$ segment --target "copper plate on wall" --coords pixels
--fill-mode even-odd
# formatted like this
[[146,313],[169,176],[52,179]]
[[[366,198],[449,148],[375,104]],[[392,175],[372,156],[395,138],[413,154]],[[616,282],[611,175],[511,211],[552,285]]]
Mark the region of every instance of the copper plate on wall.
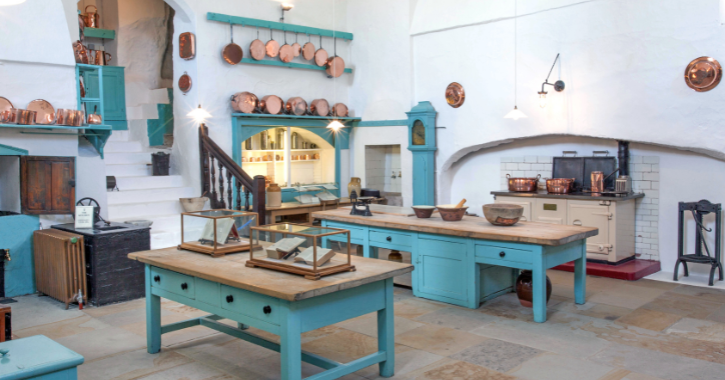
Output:
[[190,32],[186,32],[179,35],[179,53],[181,59],[187,60],[192,60],[195,56],[195,35]]
[[192,80],[190,76],[185,72],[184,73],[179,79],[178,84],[179,88],[183,93],[187,93],[191,89],[192,85]]
[[54,107],[46,100],[39,99],[30,102],[27,107],[27,110],[36,112],[35,120],[35,124],[44,125],[51,124],[56,121],[56,116]]
[[685,71],[685,81],[688,86],[698,92],[706,92],[716,87],[720,82],[722,75],[722,68],[718,61],[710,57],[700,57],[690,62]]
[[460,107],[464,103],[465,99],[465,92],[463,88],[458,82],[453,82],[446,87],[445,96],[447,102],[451,107],[456,108]]

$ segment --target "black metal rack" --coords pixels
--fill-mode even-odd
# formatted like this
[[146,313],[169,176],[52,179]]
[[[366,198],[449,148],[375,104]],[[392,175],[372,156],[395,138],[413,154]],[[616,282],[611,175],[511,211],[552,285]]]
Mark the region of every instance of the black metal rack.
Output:
[[[719,280],[723,281],[723,268],[720,261],[721,255],[721,224],[722,220],[721,213],[721,204],[714,204],[705,199],[698,202],[679,202],[678,237],[678,258],[675,265],[673,279],[674,281],[678,281],[678,272],[680,263],[682,263],[684,268],[684,275],[689,276],[687,263],[710,264],[711,268],[709,280],[709,286],[713,286],[715,270],[718,269],[719,273]],[[695,254],[684,254],[684,215],[685,211],[691,211],[696,222],[695,241]],[[704,239],[704,232],[713,232],[712,228],[706,228],[703,224],[703,216],[710,213],[715,213],[715,238],[714,257]],[[705,250],[705,254],[703,254],[703,246]]]

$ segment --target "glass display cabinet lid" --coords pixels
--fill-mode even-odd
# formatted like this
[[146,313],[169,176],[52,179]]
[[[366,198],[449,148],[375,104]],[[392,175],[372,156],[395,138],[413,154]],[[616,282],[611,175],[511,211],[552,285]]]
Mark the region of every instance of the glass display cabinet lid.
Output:
[[268,225],[257,227],[253,227],[254,230],[277,232],[285,232],[311,236],[318,236],[330,234],[343,233],[347,232],[347,231],[322,227],[313,227],[309,226],[285,223]]
[[202,211],[186,213],[184,214],[189,214],[194,216],[213,217],[238,217],[250,215],[250,213],[241,211],[227,210],[205,210],[207,211]]

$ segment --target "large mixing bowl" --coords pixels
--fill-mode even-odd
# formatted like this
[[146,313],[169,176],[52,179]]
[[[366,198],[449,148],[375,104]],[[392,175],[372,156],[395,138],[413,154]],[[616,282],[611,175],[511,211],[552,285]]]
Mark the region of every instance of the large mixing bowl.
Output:
[[503,203],[496,203],[494,204],[487,204],[483,206],[483,212],[486,219],[492,224],[499,226],[511,226],[517,223],[523,215],[523,206],[519,205]]

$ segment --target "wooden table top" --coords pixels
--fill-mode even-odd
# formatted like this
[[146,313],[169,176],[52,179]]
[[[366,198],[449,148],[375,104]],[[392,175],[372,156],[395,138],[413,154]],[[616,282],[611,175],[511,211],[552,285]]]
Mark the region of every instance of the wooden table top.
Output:
[[460,222],[447,222],[442,220],[439,214],[426,219],[389,214],[375,214],[369,217],[350,215],[349,210],[338,209],[326,211],[319,211],[312,214],[312,218],[378,227],[406,230],[429,233],[490,240],[536,244],[540,245],[557,246],[598,235],[598,228],[530,222],[520,222],[512,226],[505,227],[492,225],[485,218],[466,216]]
[[[261,268],[249,268],[244,265],[249,258],[249,252],[231,254],[216,258],[201,253],[171,248],[130,253],[127,257],[147,264],[261,294],[290,301],[302,300],[359,286],[412,272],[413,266],[409,264],[403,264],[382,260],[352,256],[352,263],[356,268],[356,272],[347,272],[326,276],[318,280],[307,280],[303,276]],[[255,256],[264,255],[260,250]]]
[[[296,209],[314,207],[321,207],[321,203],[315,203],[303,204],[299,202],[282,202],[281,206],[275,207],[266,206],[266,211],[272,211],[292,209]],[[346,204],[350,204],[349,198],[340,198],[340,205]]]

